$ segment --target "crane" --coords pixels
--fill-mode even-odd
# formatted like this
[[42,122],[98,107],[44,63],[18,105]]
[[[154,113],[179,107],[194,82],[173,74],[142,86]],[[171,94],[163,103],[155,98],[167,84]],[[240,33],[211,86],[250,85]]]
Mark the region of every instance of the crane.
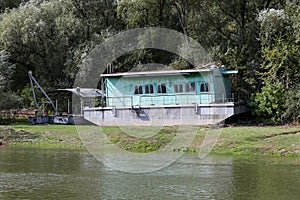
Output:
[[41,110],[38,102],[36,96],[34,82],[39,89],[40,89],[43,94],[48,100],[55,111],[55,114],[58,115],[59,113],[56,107],[55,107],[53,102],[47,94],[40,85],[34,77],[33,78],[32,71],[29,71],[28,74],[30,81],[31,86],[34,100],[36,106],[41,116],[43,116],[44,113]]
[[[68,117],[60,116],[60,115],[56,107],[51,99],[37,81],[32,74],[32,71],[29,71],[28,74],[30,81],[32,91],[35,104],[38,110],[39,114],[39,116],[35,117],[29,117],[29,122],[32,124],[39,124],[50,123],[65,124],[69,123],[69,119]],[[55,115],[53,116],[44,116],[44,114],[40,107],[39,103],[38,103],[35,90],[36,90],[36,86],[40,90],[47,99],[51,105],[55,112]]]

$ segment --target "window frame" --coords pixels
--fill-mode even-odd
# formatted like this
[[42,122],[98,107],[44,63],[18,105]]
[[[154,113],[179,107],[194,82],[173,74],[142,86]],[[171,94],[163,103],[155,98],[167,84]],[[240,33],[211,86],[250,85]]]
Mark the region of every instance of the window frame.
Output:
[[210,92],[210,87],[209,82],[200,82],[200,93]]
[[157,93],[160,94],[166,94],[167,92],[166,83],[161,83],[157,85]]

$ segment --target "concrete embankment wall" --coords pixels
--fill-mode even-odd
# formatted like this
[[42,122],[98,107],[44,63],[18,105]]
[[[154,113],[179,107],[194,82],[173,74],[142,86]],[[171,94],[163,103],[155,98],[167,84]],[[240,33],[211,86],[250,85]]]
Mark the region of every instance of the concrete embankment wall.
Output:
[[219,122],[235,114],[241,113],[244,109],[232,103],[228,103],[224,104],[211,104],[189,105],[183,105],[179,106],[174,105],[166,106],[157,106],[133,107],[114,107],[84,108],[84,118],[98,125],[108,126],[113,125],[123,126],[132,125],[154,126],[171,125],[195,125],[214,124]]

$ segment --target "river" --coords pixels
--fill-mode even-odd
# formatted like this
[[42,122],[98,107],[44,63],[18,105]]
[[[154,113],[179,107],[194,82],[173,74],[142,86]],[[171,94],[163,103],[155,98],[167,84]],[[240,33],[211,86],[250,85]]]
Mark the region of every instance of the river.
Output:
[[284,158],[245,156],[224,156],[210,155],[201,161],[196,154],[187,154],[171,165],[159,171],[149,173],[135,174],[120,172],[105,166],[96,160],[86,150],[53,149],[26,147],[0,146],[0,199],[300,199],[300,158]]

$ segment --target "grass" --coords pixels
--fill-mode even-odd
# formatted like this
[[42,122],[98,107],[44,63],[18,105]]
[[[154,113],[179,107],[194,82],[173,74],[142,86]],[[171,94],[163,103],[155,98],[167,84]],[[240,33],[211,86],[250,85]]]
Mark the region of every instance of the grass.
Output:
[[170,143],[175,136],[176,131],[177,127],[162,127],[164,128],[156,127],[102,127],[103,132],[109,137],[111,142],[117,145],[121,148],[128,151],[135,152],[139,152],[143,153],[155,151],[165,146]]
[[[276,127],[272,126],[254,127],[243,126],[241,127],[227,127],[220,130],[215,130],[221,132],[216,144],[211,152],[221,154],[265,155],[286,156],[300,156],[300,126],[288,127]],[[174,150],[193,152],[198,152],[201,148],[204,139],[211,129],[203,126],[199,127],[180,127],[175,126],[173,127],[101,127],[102,130],[108,137],[110,141],[125,150],[135,152],[148,152],[155,151],[167,145],[178,134],[192,133],[197,128],[197,134],[190,146],[183,145]],[[75,126],[69,125],[38,125],[16,124],[5,127],[1,127],[0,141],[7,141],[12,144],[40,145],[69,146],[83,147],[83,143],[79,137]],[[100,128],[93,126],[77,126],[77,128],[87,131],[93,131]],[[10,129],[15,131],[9,131],[4,129]]]
[[[220,153],[239,154],[252,154],[275,155],[279,155],[300,156],[300,127],[281,127],[268,126],[264,127],[231,127],[223,129],[222,134],[214,148],[214,152]],[[285,135],[281,135],[282,133],[286,133]]]
[[47,124],[43,125],[37,125],[21,124],[17,124],[15,125],[11,125],[7,126],[10,127],[16,130],[21,130],[33,132],[44,132],[59,133],[64,134],[77,135],[76,127],[73,125],[58,125],[60,124],[55,125],[51,125]]
[[16,145],[29,145],[42,146],[65,147],[82,147],[83,145],[78,136],[76,130],[76,126],[52,125],[36,125],[18,124],[14,124],[16,125],[2,126],[1,127],[0,139],[4,140],[11,144]]

